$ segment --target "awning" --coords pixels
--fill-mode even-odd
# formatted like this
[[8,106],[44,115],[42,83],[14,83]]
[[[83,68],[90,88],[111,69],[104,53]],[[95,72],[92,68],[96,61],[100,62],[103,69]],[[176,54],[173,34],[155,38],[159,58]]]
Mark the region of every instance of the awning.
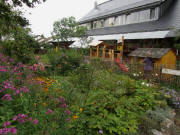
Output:
[[90,43],[89,42],[89,46],[97,46],[103,42],[104,41],[100,41],[94,40]]
[[132,39],[154,39],[165,38],[168,34],[171,31],[154,31],[152,32],[140,32],[134,33],[118,34],[107,35],[97,36],[92,36],[92,37],[95,41],[102,40],[118,40],[118,42],[122,42],[121,41],[123,35],[125,40]]

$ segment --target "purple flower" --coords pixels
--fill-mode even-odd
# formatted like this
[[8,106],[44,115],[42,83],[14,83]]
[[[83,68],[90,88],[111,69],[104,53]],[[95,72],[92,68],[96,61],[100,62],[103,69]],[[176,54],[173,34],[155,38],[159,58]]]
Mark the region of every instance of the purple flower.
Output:
[[67,105],[65,104],[61,104],[60,107],[63,108],[67,108]]
[[0,135],[4,134],[3,133],[3,129],[0,129]]
[[30,121],[32,121],[32,117],[31,117],[27,119]]
[[10,129],[10,131],[12,134],[16,134],[17,133],[17,129],[14,127]]
[[8,101],[12,100],[11,95],[10,94],[6,94],[0,99],[4,100],[8,100]]
[[6,127],[10,125],[11,124],[10,121],[6,121],[8,122],[4,122],[4,127]]
[[33,122],[34,125],[38,123],[38,120],[36,118]]
[[20,117],[21,118],[23,119],[27,116],[25,114],[21,114]]
[[53,114],[54,112],[54,111],[48,108],[48,112],[47,110],[46,114],[50,114],[48,113]]
[[13,120],[16,121],[18,118],[18,116],[14,116]]
[[69,115],[71,115],[71,112],[69,110],[65,110],[65,113]]
[[69,122],[70,120],[70,118],[67,118],[66,121]]
[[16,94],[19,95],[20,94],[20,90],[16,90]]
[[99,130],[99,133],[102,134],[103,134],[103,130]]
[[6,135],[10,132],[11,128],[5,128],[4,131],[4,135]]
[[19,122],[22,123],[24,123],[26,121],[22,118],[20,118]]

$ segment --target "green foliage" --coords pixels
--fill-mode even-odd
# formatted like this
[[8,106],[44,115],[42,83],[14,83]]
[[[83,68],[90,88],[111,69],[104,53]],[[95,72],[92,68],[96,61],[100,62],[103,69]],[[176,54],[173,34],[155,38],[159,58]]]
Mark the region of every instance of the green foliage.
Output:
[[[101,134],[102,130],[104,135],[125,135],[138,134],[139,126],[141,123],[141,116],[144,116],[147,110],[152,110],[156,106],[161,106],[161,101],[156,95],[155,88],[151,87],[142,86],[141,83],[129,78],[130,77],[120,75],[109,70],[102,70],[102,68],[96,66],[102,66],[102,64],[98,65],[92,67],[92,62],[91,65],[82,64],[71,76],[70,81],[76,89],[74,93],[75,94],[73,98],[77,101],[72,100],[73,102],[72,109],[74,113],[78,118],[71,121],[70,125],[72,134],[82,135],[97,134]],[[79,111],[80,106],[84,111]],[[81,100],[78,103],[77,100]]]
[[79,67],[81,59],[82,59],[82,53],[77,51],[78,50],[74,50],[72,49],[70,50],[63,50],[56,52],[54,51],[56,50],[50,50],[48,53],[48,55],[49,61],[52,66],[52,70],[56,71],[58,74],[62,74],[64,75],[71,71],[77,69],[75,68]]
[[82,26],[79,26],[74,17],[70,17],[68,18],[63,18],[59,21],[54,22],[53,26],[53,30],[52,34],[55,40],[60,41],[68,41],[72,39],[70,38],[77,37],[84,37],[86,34],[87,28]]
[[23,26],[23,27],[28,25],[29,23],[27,19],[21,16],[21,12],[20,11],[16,11],[12,10],[12,8],[10,6],[6,5],[1,2],[0,3],[0,19],[1,17],[0,22],[0,39],[1,41],[1,36],[7,35],[11,33],[17,29],[15,28],[19,26]]
[[180,49],[180,30],[177,30],[176,33],[175,42],[174,47],[178,49]]
[[29,29],[25,29],[21,27],[19,27],[14,33],[2,43],[3,47],[3,51],[8,55],[15,58],[19,61],[22,61],[24,63],[28,63],[33,60],[33,55],[36,48],[40,46],[39,45],[29,33]]
[[16,6],[20,6],[20,7],[24,4],[29,7],[34,7],[34,4],[44,2],[47,0],[32,0],[34,1],[30,0],[1,0],[0,2],[2,2],[4,4],[11,4],[16,7]]

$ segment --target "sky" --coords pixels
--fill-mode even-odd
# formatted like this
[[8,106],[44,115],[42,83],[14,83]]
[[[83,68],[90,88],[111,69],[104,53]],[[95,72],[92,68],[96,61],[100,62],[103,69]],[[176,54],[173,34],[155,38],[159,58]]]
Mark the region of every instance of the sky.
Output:
[[[58,20],[59,20],[64,17],[68,17],[73,16],[78,20],[85,15],[93,8],[94,8],[94,4],[95,0],[47,0],[46,2],[38,5],[34,8],[29,9],[31,8],[24,7],[24,15],[29,21],[31,25],[30,26],[33,32],[33,34],[37,35],[44,34],[46,37],[51,36],[51,33],[53,29],[53,23]],[[98,4],[108,0],[96,0]]]

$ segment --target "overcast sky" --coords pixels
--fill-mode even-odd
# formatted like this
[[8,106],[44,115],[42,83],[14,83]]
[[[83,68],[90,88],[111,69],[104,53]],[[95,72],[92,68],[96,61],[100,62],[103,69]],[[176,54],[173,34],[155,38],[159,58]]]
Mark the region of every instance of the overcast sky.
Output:
[[[30,22],[32,30],[34,34],[43,34],[46,36],[50,36],[51,31],[52,33],[53,26],[53,22],[60,19],[64,17],[74,16],[77,20],[79,19],[89,12],[94,6],[94,4],[95,0],[47,0],[45,3],[38,5],[34,8],[32,9],[25,8],[25,15],[24,15]],[[108,0],[96,0],[98,4]]]

